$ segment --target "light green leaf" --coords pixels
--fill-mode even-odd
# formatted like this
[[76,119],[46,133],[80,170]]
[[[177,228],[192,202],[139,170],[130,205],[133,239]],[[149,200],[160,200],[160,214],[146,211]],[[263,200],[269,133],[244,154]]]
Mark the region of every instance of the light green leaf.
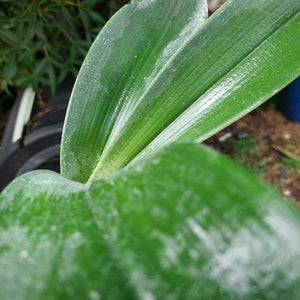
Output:
[[240,167],[222,156],[202,146],[194,144],[176,144],[166,148],[142,163],[137,163],[117,173],[109,179],[85,185],[69,181],[52,172],[38,171],[21,176],[8,187],[0,197],[0,281],[1,299],[202,299],[298,299],[300,291],[300,211],[283,201],[278,194]]
[[207,8],[205,0],[177,1],[138,1],[126,6],[114,15],[108,24],[101,32],[92,46],[84,62],[74,88],[66,118],[61,151],[61,162],[62,174],[68,178],[83,182],[87,182],[98,162],[99,158],[109,139],[116,122],[123,116],[131,112],[147,88],[151,83],[165,67],[166,62],[179,50],[182,44],[186,42],[190,35],[201,27],[207,15]]
[[145,1],[139,0],[125,7],[111,19],[95,41],[82,67],[74,88],[64,130],[62,145],[62,174],[71,179],[82,182],[107,176],[125,166],[137,156],[141,158],[150,154],[164,145],[174,140],[201,141],[248,112],[263,102],[299,75],[300,71],[300,44],[296,42],[300,33],[299,16],[300,2],[293,0],[280,1],[276,0],[263,1],[230,0],[203,24],[207,6],[201,1],[169,1],[161,0]]

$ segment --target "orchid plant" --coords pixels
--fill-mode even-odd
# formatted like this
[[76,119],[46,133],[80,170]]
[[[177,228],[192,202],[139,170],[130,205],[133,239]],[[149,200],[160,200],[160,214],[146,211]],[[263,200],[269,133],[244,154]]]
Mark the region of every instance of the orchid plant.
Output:
[[296,0],[229,0],[208,19],[206,0],[134,0],[115,14],[96,38],[83,63],[73,90],[64,127],[61,152],[61,175],[43,170],[26,173],[11,183],[0,196],[0,290],[2,299],[277,299],[298,299],[300,292],[300,213],[298,209],[284,201],[277,192],[240,166],[199,143],[264,102],[300,74],[300,2]]

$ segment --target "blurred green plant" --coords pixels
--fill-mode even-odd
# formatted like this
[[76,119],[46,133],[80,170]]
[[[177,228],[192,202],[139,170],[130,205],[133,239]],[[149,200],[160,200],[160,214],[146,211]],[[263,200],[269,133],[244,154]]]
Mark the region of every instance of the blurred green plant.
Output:
[[257,142],[256,142],[255,138],[251,137],[239,138],[232,137],[229,139],[229,143],[233,146],[234,150],[233,158],[238,161],[242,159],[243,156],[247,156],[250,155]]
[[293,170],[300,174],[300,159],[287,150],[281,147],[275,146],[273,148],[277,151],[284,157],[281,162],[284,166],[293,171]]
[[106,21],[95,9],[100,0],[55,0],[51,1],[43,0],[0,0],[0,77],[1,89],[7,92],[12,88],[24,87],[30,85],[37,91],[41,85],[50,85],[53,93],[57,84],[69,73],[76,75],[83,60],[93,40]]

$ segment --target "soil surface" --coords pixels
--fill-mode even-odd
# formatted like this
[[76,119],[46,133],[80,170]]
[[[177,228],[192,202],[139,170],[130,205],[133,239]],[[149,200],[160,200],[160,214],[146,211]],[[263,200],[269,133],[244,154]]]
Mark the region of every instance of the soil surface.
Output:
[[247,167],[251,171],[255,173],[262,179],[270,183],[281,192],[284,197],[300,206],[300,124],[290,122],[278,111],[272,109],[268,104],[259,108],[233,124],[206,141],[207,144]]

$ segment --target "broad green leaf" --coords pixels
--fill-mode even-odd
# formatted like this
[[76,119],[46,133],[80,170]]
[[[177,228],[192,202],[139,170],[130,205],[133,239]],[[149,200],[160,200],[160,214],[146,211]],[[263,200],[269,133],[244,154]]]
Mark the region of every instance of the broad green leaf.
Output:
[[86,186],[69,181],[57,174],[49,171],[36,171],[20,177],[9,186],[2,194],[0,200],[0,282],[1,300],[22,299],[100,299],[100,295],[105,299],[119,299],[123,298],[134,299],[131,289],[113,256],[109,246],[99,228],[87,201],[89,196]]
[[130,113],[144,93],[147,88],[163,69],[165,65],[187,40],[191,34],[200,28],[207,15],[207,8],[205,0],[156,1],[138,1],[126,6],[114,15],[108,25],[104,27],[92,46],[84,62],[74,88],[66,118],[61,151],[61,162],[62,174],[68,178],[83,182],[87,182],[96,166],[101,154],[110,137],[111,132],[117,121],[125,114]]
[[206,5],[201,1],[191,1],[139,0],[123,8],[109,21],[92,46],[82,67],[74,88],[63,134],[62,149],[62,174],[68,178],[82,182],[104,177],[120,169],[136,158],[145,157],[166,144],[175,140],[194,141],[201,141],[240,117],[266,100],[300,74],[300,45],[297,41],[300,33],[300,2],[293,0],[271,0],[267,1],[229,0],[212,16],[203,23],[206,12]]
[[0,204],[0,281],[1,299],[182,299],[298,299],[300,288],[300,211],[285,202],[272,189],[260,182],[245,170],[209,149],[195,144],[173,144],[147,159],[124,169],[107,179],[85,185],[67,180],[54,173],[42,171],[25,174],[12,183],[1,195]]

